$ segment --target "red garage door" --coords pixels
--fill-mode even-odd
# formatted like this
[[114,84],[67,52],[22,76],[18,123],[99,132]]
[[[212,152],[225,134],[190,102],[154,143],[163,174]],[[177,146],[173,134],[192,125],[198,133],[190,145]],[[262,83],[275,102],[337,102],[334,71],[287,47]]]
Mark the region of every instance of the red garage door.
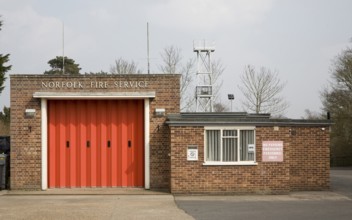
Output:
[[48,180],[49,188],[82,187],[111,187],[115,186],[126,187],[144,187],[144,109],[143,100],[48,100]]

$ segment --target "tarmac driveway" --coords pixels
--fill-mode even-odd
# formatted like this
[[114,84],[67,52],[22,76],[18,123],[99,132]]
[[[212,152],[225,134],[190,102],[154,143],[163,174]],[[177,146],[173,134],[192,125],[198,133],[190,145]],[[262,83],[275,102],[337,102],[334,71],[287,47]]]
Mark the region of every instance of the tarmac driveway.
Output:
[[175,199],[178,206],[196,219],[200,220],[217,219],[228,220],[232,219],[241,220],[249,220],[253,219],[270,220],[326,220],[336,219],[341,220],[352,220],[352,168],[344,168],[342,169],[331,169],[331,176],[332,191],[318,192],[298,192],[287,195],[262,195],[240,196],[176,196]]
[[332,191],[324,192],[300,192],[287,195],[259,195],[237,196],[175,196],[165,193],[158,193],[144,190],[116,189],[96,189],[54,190],[30,192],[22,191],[0,192],[0,218],[5,220],[20,219],[32,220],[51,219],[55,220],[62,219],[97,219],[101,220],[114,219],[186,219],[242,219],[247,220],[256,219],[267,220],[306,220],[328,220],[332,219],[347,220],[352,219],[352,168],[346,169],[331,169],[331,175]]
[[332,191],[340,194],[343,195],[347,196],[352,199],[352,167],[347,167],[343,168],[332,168],[331,171],[330,175],[331,179],[331,185]]

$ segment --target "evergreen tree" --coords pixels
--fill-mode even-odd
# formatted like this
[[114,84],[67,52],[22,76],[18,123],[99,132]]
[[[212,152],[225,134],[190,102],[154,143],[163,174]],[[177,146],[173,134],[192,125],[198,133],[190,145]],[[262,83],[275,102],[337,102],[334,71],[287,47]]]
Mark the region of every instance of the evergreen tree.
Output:
[[[65,74],[66,75],[79,75],[80,73],[81,67],[80,69],[79,64],[76,64],[74,60],[66,57],[65,55],[64,60],[62,56],[55,56],[57,57],[48,61],[49,66],[50,64],[51,70],[45,71],[44,74],[59,75]],[[64,69],[63,67],[64,65]]]
[[[5,87],[3,86],[6,79],[6,75],[5,77],[6,72],[10,70],[11,69],[11,65],[5,65],[9,60],[9,54],[4,54],[6,55],[0,54],[0,95]],[[1,31],[2,22],[0,19],[0,29]]]

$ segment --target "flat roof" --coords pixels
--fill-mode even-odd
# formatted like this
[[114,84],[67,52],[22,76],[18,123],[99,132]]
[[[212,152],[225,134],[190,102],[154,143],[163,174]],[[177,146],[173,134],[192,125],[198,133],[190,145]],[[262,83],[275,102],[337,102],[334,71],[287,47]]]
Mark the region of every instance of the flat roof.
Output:
[[169,114],[168,113],[166,123],[170,126],[206,126],[213,125],[220,126],[218,125],[238,126],[240,125],[271,126],[329,126],[333,124],[331,120],[313,120],[299,119],[277,118],[273,118],[268,114],[251,114],[244,112],[235,112],[213,113],[205,113],[191,113]]

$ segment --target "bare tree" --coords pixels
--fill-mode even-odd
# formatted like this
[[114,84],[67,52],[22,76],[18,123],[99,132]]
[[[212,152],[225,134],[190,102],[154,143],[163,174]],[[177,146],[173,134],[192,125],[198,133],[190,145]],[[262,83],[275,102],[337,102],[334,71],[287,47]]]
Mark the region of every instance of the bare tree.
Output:
[[181,54],[181,49],[173,46],[169,46],[164,48],[162,53],[160,54],[162,58],[163,63],[164,64],[160,65],[160,70],[164,73],[169,74],[182,73],[180,72],[179,72],[182,67],[182,62],[181,64],[182,58]]
[[322,114],[314,111],[308,110],[310,109],[305,109],[305,116],[302,117],[302,119],[314,120],[325,119],[325,116]]
[[194,59],[190,59],[184,64],[182,61],[181,49],[173,46],[165,47],[161,54],[162,59],[163,63],[159,67],[162,73],[171,74],[177,74],[175,73],[181,74],[181,83],[180,87],[181,103],[181,111],[189,111],[194,101],[194,97],[190,94],[192,94],[190,86],[193,80],[192,73],[194,73]]
[[225,112],[229,111],[228,107],[223,104],[224,103],[218,102],[214,104],[213,109],[214,107],[213,111],[216,112]]
[[110,69],[110,73],[113,74],[132,74],[141,73],[141,71],[138,67],[137,63],[136,63],[133,61],[130,62],[122,58],[118,58],[120,59],[115,60],[115,65],[111,66]]
[[254,67],[250,65],[245,67],[244,73],[241,76],[242,85],[237,86],[242,92],[245,99],[242,103],[247,110],[257,113],[270,113],[274,115],[278,115],[283,113],[287,109],[289,105],[280,95],[286,83],[282,83],[278,77],[278,73],[274,72],[267,68],[261,66],[259,73],[257,73]]
[[225,70],[225,68],[222,63],[221,60],[216,60],[211,63],[212,72],[211,70],[211,77],[213,88],[213,99],[214,103],[218,101],[220,88],[222,87],[223,83],[223,81],[221,77],[223,73]]

